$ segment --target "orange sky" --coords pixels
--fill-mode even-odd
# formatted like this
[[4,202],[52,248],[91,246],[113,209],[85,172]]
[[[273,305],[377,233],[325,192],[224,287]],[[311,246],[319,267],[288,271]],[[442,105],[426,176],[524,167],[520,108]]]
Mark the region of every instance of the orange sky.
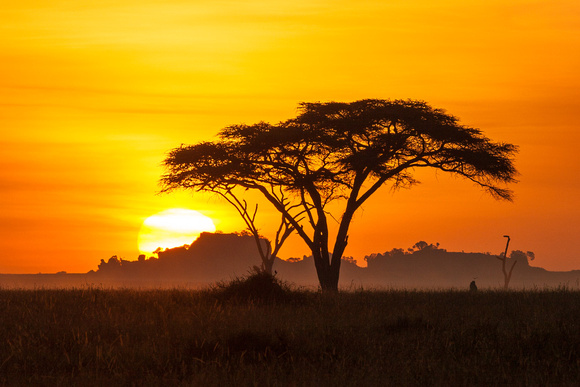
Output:
[[[144,218],[171,207],[193,208],[213,218],[219,230],[227,232],[244,229],[234,210],[212,196],[187,194],[155,195],[165,152],[180,144],[211,140],[219,129],[229,124],[284,120],[295,116],[298,101],[351,101],[363,98],[420,98],[461,118],[464,124],[481,128],[493,140],[513,142],[522,148],[516,163],[521,174],[514,203],[496,202],[469,183],[440,174],[423,173],[422,184],[407,191],[380,191],[355,218],[346,254],[356,258],[425,240],[450,250],[500,253],[505,245],[504,233],[512,236],[511,248],[536,252],[535,264],[552,270],[580,269],[579,234],[580,162],[575,158],[580,140],[578,120],[580,113],[580,4],[577,0],[521,1],[292,1],[169,1],[4,0],[0,14],[0,246],[0,273],[85,272],[115,254],[131,260],[137,257],[137,235]],[[309,253],[295,237],[282,251],[281,257],[298,256]],[[265,235],[279,217],[265,211],[260,214]]]

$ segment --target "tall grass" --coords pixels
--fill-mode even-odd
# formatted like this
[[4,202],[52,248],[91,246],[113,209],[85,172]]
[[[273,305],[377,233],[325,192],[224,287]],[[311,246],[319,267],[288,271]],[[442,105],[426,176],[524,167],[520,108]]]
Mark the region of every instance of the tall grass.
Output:
[[286,297],[259,301],[254,297],[232,297],[222,287],[202,291],[180,290],[108,290],[97,288],[65,290],[0,290],[0,385],[131,385],[276,386],[477,385],[580,385],[580,293],[565,290],[508,292],[492,291],[472,293],[461,291],[355,291],[332,296],[285,288]]

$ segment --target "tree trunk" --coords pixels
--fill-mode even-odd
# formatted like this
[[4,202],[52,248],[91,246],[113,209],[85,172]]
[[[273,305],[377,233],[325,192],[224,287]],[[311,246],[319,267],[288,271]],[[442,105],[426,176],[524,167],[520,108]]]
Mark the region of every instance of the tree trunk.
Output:
[[275,256],[274,258],[273,256],[268,259],[263,260],[262,263],[262,268],[265,273],[272,275],[273,270],[272,272]]
[[315,249],[312,249],[317,274],[322,291],[329,293],[337,293],[342,259],[343,254],[348,242],[348,225],[352,216],[352,210],[343,217],[343,223],[340,228],[332,255],[327,251],[328,243],[328,234],[321,235],[321,239]]
[[[507,290],[509,286],[509,283],[511,279],[512,273],[516,263],[517,263],[517,260],[515,260],[512,265],[510,269],[509,273],[506,273],[504,267],[504,281],[505,279],[504,289]],[[505,263],[504,261],[504,265],[505,267]]]
[[318,222],[315,228],[311,248],[320,285],[322,291],[326,293],[338,293],[338,287],[341,263],[343,254],[348,242],[348,231],[352,218],[357,207],[356,199],[360,185],[358,183],[358,188],[353,189],[346,208],[343,214],[335,242],[332,254],[332,256],[329,251],[329,234],[327,224],[326,215],[321,204],[317,205]]
[[330,292],[337,293],[338,291],[339,276],[340,272],[341,257],[336,261],[333,260],[330,266],[329,275],[329,285],[327,290]]
[[323,293],[338,293],[338,285],[340,266],[340,261],[338,265],[330,263],[330,256],[328,252],[325,254],[319,251],[313,251],[313,255],[317,274],[320,286]]
[[[326,274],[327,290],[331,292],[338,292],[338,286],[342,257],[348,243],[348,230],[353,216],[356,209],[355,201],[352,199],[356,197],[356,195],[349,199],[349,203],[343,215],[333,249],[332,256],[327,258],[329,261],[329,267]],[[358,188],[357,190],[353,190],[354,193],[358,192]],[[326,246],[328,246],[328,242],[327,240]]]
[[337,293],[338,291],[339,269],[334,266],[329,266],[322,271],[317,270],[317,274],[319,279],[320,286],[323,293]]

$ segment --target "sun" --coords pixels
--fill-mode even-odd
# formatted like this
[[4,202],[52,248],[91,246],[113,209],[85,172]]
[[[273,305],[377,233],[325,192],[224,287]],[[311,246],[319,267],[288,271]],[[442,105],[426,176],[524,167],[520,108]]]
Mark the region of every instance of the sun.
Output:
[[144,222],[139,232],[138,241],[138,248],[142,254],[150,254],[159,248],[163,249],[177,247],[190,244],[203,232],[215,232],[216,228],[211,218],[204,215],[197,211],[179,208],[173,208],[158,213],[147,218]]

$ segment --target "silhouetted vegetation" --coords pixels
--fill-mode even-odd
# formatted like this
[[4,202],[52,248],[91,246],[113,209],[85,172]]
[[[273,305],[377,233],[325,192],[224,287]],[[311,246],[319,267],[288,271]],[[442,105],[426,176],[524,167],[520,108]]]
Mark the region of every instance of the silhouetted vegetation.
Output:
[[274,275],[262,270],[256,270],[246,276],[236,278],[228,282],[218,282],[214,288],[214,292],[220,299],[237,302],[277,303],[282,303],[301,298],[299,292],[291,289],[290,285],[280,280]]
[[[238,234],[220,234],[204,233],[190,247],[180,247],[159,252],[159,259],[141,257],[138,261],[128,261],[113,256],[108,262],[102,261],[97,272],[87,276],[85,283],[102,283],[108,286],[179,286],[198,287],[229,279],[242,277],[250,271],[260,271],[252,237],[248,232]],[[352,257],[342,257],[341,288],[370,287],[440,289],[445,288],[466,288],[475,278],[479,289],[504,287],[497,258],[504,256],[487,253],[448,252],[437,243],[420,241],[408,248],[395,248],[385,252],[368,255],[364,259],[369,267],[359,267]],[[529,264],[535,257],[532,251],[512,250],[506,262],[508,267],[519,261],[511,279],[510,286],[520,289],[539,287],[553,287],[561,284],[576,288],[580,287],[580,271],[552,272]],[[313,256],[276,261],[276,279],[300,286],[315,288],[318,280],[313,269]]]
[[504,278],[504,289],[506,290],[508,289],[512,274],[516,264],[517,264],[517,259],[512,260],[512,262],[511,266],[508,271],[506,268],[507,259],[508,259],[507,253],[509,245],[510,239],[509,235],[504,235],[505,238],[507,238],[506,243],[505,252],[497,257],[502,263],[502,271]]
[[[516,170],[512,161],[518,148],[512,144],[491,142],[480,130],[459,124],[458,119],[421,101],[368,99],[349,103],[301,103],[298,117],[275,125],[262,122],[254,125],[233,125],[219,131],[219,141],[181,147],[172,150],[164,162],[166,172],[161,179],[163,193],[182,188],[194,190],[230,194],[234,188],[257,191],[279,211],[286,231],[295,231],[311,250],[320,286],[325,291],[337,291],[342,257],[348,242],[348,231],[355,212],[383,185],[389,183],[395,188],[408,187],[419,182],[412,175],[416,168],[431,168],[451,173],[470,180],[497,198],[511,200],[512,194],[503,184],[515,182]],[[330,240],[329,217],[339,221],[334,243]],[[329,204],[338,200],[345,204],[338,214],[330,214]],[[246,203],[237,200],[238,207],[248,214]]]
[[577,318],[580,313],[580,294],[562,288],[548,291],[453,291],[433,292],[411,291],[360,291],[333,295],[302,291],[301,302],[275,303],[219,301],[214,290],[197,291],[175,290],[110,290],[87,288],[70,290],[0,290],[0,385],[100,386],[111,385],[296,386],[329,385],[351,386],[466,385],[473,386],[576,385],[580,385],[580,331]]
[[[131,261],[115,256],[100,262],[98,270],[82,274],[25,274],[18,275],[0,274],[0,285],[9,288],[66,287],[97,285],[112,287],[158,288],[163,287],[201,288],[220,281],[243,277],[259,263],[252,236],[245,233],[240,234],[204,233],[190,246],[159,251],[159,258],[141,258]],[[366,256],[367,267],[359,267],[352,257],[343,257],[342,262],[340,289],[353,289],[363,287],[398,289],[436,289],[449,288],[466,289],[472,280],[477,279],[478,289],[495,289],[504,286],[496,255],[489,253],[472,253],[447,251],[438,244],[419,241],[409,248],[395,248],[385,252]],[[512,250],[507,261],[508,266],[512,264],[512,260],[517,259],[518,263],[510,283],[510,288],[525,289],[552,287],[563,285],[576,289],[580,288],[580,270],[561,272],[548,271],[540,267],[530,266],[535,253],[528,251]],[[277,260],[275,278],[284,283],[316,290],[318,282],[313,266],[313,256],[305,256],[286,260]]]

